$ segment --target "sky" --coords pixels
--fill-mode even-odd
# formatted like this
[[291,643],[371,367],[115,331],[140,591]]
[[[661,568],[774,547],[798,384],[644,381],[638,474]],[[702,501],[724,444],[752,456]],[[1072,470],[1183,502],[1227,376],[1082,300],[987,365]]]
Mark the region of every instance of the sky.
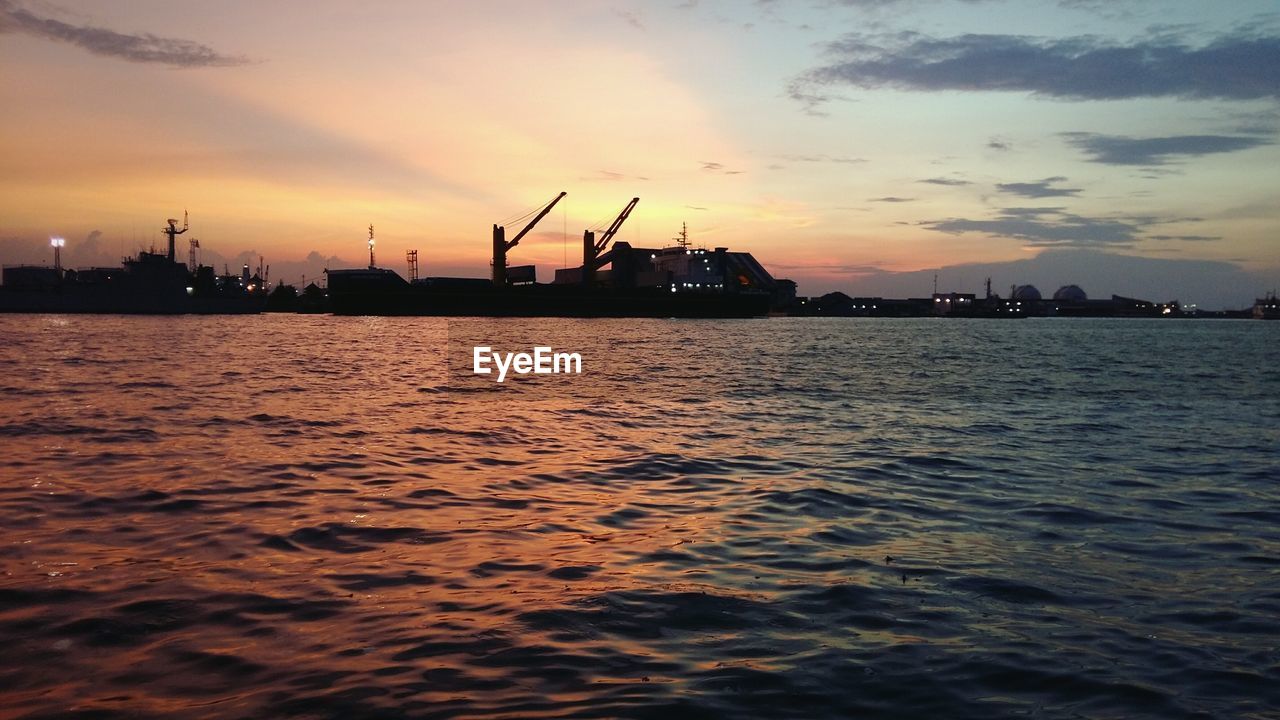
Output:
[[1016,282],[1081,285],[1094,297],[1116,293],[1224,307],[1244,306],[1280,282],[1280,5],[1273,0],[1220,3],[1134,0],[772,0],[380,2],[135,0],[127,2],[0,1],[0,263],[51,263],[49,236],[66,236],[65,265],[115,265],[124,256],[163,242],[163,222],[188,210],[203,262],[237,264],[262,255],[276,278],[293,284],[324,269],[367,265],[367,227],[375,225],[377,264],[405,273],[405,250],[418,249],[421,275],[487,276],[491,226],[522,215],[564,191],[567,197],[511,252],[511,264],[537,264],[541,281],[579,256],[583,229],[607,225],[634,196],[641,202],[616,237],[638,246],[666,245],[686,222],[694,244],[753,252],[776,276],[797,280],[803,293],[927,295],[937,274],[940,290],[979,292],[987,275],[998,290]]

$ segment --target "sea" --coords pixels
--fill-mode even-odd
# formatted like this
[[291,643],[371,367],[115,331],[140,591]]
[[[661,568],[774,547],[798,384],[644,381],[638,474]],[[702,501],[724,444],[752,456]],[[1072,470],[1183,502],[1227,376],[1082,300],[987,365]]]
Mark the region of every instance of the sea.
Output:
[[[1280,323],[1244,320],[894,319],[620,320],[0,315],[0,718],[1280,718]],[[581,355],[581,372],[496,376],[467,370],[476,346],[512,352],[540,347]]]

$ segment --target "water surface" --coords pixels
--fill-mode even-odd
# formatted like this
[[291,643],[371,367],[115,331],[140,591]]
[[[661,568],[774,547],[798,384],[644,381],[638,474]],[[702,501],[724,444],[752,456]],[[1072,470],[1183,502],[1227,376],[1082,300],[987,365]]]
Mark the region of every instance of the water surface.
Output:
[[[1280,377],[1273,369],[1280,324],[1258,322],[1031,319],[1026,321],[781,319],[752,321],[464,320],[311,317],[156,318],[0,315],[0,714],[7,716],[182,717],[1272,717],[1280,703]],[[494,381],[463,374],[454,359],[479,338],[510,346],[546,344],[583,353],[584,374]]]

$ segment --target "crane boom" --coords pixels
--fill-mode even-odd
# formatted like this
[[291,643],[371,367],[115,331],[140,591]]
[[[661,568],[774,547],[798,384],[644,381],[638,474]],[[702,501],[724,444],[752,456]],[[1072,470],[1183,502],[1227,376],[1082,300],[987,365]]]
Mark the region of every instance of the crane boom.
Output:
[[553,208],[567,193],[562,191],[540,212],[511,240],[506,243],[506,249],[509,250],[515,247],[522,238],[544,217],[550,212]]
[[634,197],[628,204],[610,226],[603,234],[601,238],[596,244],[595,249],[597,255],[604,250],[638,203],[640,198]]

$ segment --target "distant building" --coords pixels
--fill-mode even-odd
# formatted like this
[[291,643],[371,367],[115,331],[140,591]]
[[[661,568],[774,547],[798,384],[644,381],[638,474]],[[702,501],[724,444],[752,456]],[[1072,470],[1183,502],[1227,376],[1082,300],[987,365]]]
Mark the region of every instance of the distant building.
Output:
[[1043,298],[1040,292],[1034,285],[1021,285],[1014,288],[1011,295],[1012,299],[1024,301],[1039,301]]
[[1053,300],[1061,302],[1083,302],[1088,299],[1087,295],[1083,289],[1076,285],[1066,285],[1059,288],[1053,295]]

